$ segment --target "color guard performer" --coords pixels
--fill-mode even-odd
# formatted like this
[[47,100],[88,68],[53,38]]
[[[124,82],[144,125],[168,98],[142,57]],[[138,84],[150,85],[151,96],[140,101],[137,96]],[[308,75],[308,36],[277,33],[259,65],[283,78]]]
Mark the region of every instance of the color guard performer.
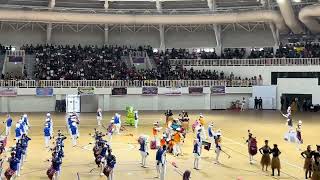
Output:
[[274,171],[276,168],[278,172],[278,176],[280,176],[280,172],[281,166],[279,156],[281,153],[281,152],[278,148],[277,144],[274,144],[274,146],[272,150],[271,148],[271,152],[273,156],[271,161],[272,175],[273,177],[274,175]]
[[101,108],[98,108],[97,111],[96,117],[98,126],[101,126],[102,116],[102,112]]
[[199,170],[199,162],[201,158],[201,144],[199,140],[197,138],[196,140],[195,138],[193,147],[194,161],[194,169]]
[[257,154],[257,143],[256,138],[253,137],[252,133],[250,133],[250,130],[248,130],[249,134],[249,136],[246,142],[247,144],[248,142],[248,146],[249,160],[250,164],[252,164],[254,160],[253,156]]
[[305,159],[304,163],[305,175],[305,179],[308,179],[308,174],[310,179],[311,178],[312,170],[312,152],[311,147],[309,144],[307,147],[307,150],[303,151],[301,154],[301,156]]
[[265,140],[265,145],[259,149],[259,151],[261,154],[262,155],[261,160],[260,162],[262,167],[262,171],[264,171],[264,167],[266,167],[265,170],[268,171],[268,166],[270,165],[271,161],[270,155],[271,151],[271,149],[268,144],[268,140]]

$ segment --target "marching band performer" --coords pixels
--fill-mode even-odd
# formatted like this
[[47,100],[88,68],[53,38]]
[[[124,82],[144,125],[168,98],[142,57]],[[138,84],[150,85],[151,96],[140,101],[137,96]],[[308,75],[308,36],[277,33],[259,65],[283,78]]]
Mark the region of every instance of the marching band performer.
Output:
[[104,171],[107,173],[105,173],[106,175],[108,180],[113,180],[114,178],[113,179],[114,175],[114,170],[116,163],[116,158],[112,153],[112,149],[109,149],[108,152],[108,154],[106,158],[106,162],[107,166],[106,166]]
[[139,117],[138,116],[138,111],[136,111],[138,110],[134,111],[134,125],[136,129],[138,126]]
[[148,136],[144,135],[142,137],[141,135],[140,143],[139,141],[140,146],[139,150],[141,155],[141,159],[142,157],[141,161],[142,167],[146,168],[146,159],[149,154],[149,150],[148,143],[149,145]]
[[53,136],[53,121],[51,117],[51,115],[52,114],[48,113],[46,115],[46,124],[47,122],[50,130],[50,135],[52,139]]
[[302,135],[302,122],[303,121],[299,120],[296,130],[296,137],[297,149],[300,150],[301,150],[300,146],[303,142]]
[[6,135],[7,137],[10,133],[13,120],[12,119],[10,115],[11,114],[7,114],[6,127]]
[[260,162],[262,167],[262,171],[264,171],[264,168],[265,167],[267,168],[265,169],[267,172],[268,166],[270,165],[271,161],[270,157],[271,149],[268,144],[269,141],[267,140],[265,140],[265,145],[259,149],[260,154],[261,152],[262,157]]
[[208,130],[208,135],[210,140],[213,145],[215,141],[215,137],[216,135],[213,128],[214,125],[212,121],[210,125],[209,123]]
[[24,117],[22,118],[25,129],[25,132],[27,135],[30,127],[29,119],[26,113],[22,116]]
[[101,108],[98,108],[96,117],[98,125],[99,126],[101,126],[101,122],[103,118],[102,116],[102,112]]
[[45,123],[44,130],[43,128],[45,143],[45,148],[49,148],[51,133],[50,132],[49,123]]
[[304,163],[305,175],[305,179],[308,179],[308,175],[309,173],[309,178],[311,178],[312,168],[312,152],[311,147],[309,144],[307,147],[307,150],[303,151],[301,154],[301,156],[305,159]]
[[9,168],[6,170],[4,174],[7,179],[8,180],[10,180],[12,177],[13,176],[15,175],[18,169],[18,165],[20,161],[19,160],[16,156],[16,154],[13,150],[13,152],[11,152],[11,156],[8,160],[9,164]]
[[164,180],[166,172],[166,145],[163,146],[159,148],[158,149],[156,153],[156,160],[157,178],[161,177],[160,178],[160,180]]
[[201,154],[201,144],[199,140],[200,139],[195,139],[194,142],[193,152],[194,156],[194,169],[199,170],[199,163],[201,156],[200,158]]
[[76,122],[74,122],[71,124],[70,131],[71,129],[71,134],[73,147],[75,147],[77,144],[78,132],[78,128]]
[[16,124],[15,133],[15,137],[17,143],[21,138],[22,134],[20,126],[20,124],[18,121]]
[[114,117],[115,132],[119,135],[120,134],[121,122],[121,118],[120,120],[121,115],[117,113],[116,113]]
[[217,135],[216,133],[215,144],[215,149],[216,157],[215,161],[217,161],[214,163],[219,164],[220,164],[219,159],[222,148],[221,145],[221,131],[218,130]]
[[110,122],[109,126],[107,128],[108,141],[111,145],[112,137],[112,136],[115,130],[114,120],[112,119]]

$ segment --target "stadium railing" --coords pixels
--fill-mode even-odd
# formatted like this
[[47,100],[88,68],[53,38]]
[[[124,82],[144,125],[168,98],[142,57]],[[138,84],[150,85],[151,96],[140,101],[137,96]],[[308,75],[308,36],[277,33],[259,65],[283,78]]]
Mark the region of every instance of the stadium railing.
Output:
[[185,87],[198,86],[207,87],[216,86],[239,87],[249,87],[258,85],[262,85],[262,81],[254,80],[141,80],[143,81],[137,80],[131,80],[133,81],[127,80],[1,80],[0,84],[2,88],[18,87],[19,88],[39,88],[43,87],[64,88],[91,87],[101,88],[116,87],[142,87],[146,86],[169,87]]
[[196,66],[313,66],[315,65],[319,66],[320,64],[320,58],[261,58],[257,59],[170,59],[170,64],[173,65]]

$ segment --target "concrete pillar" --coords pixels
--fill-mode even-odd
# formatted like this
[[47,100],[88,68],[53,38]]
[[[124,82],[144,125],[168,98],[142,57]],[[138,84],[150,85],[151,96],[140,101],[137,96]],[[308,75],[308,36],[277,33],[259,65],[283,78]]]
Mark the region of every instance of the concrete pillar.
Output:
[[160,1],[161,0],[156,0],[156,7],[158,12],[161,13],[162,11],[162,5]]
[[108,0],[105,0],[104,6],[105,10],[108,10],[109,6],[109,4]]
[[106,46],[109,42],[109,29],[107,24],[105,24],[104,31],[104,43]]
[[159,25],[160,40],[160,51],[165,51],[165,47],[166,49],[165,44],[165,38],[164,29],[164,25],[162,24]]
[[219,25],[213,25],[214,29],[215,36],[216,42],[216,46],[215,51],[218,56],[221,56],[222,51],[222,47],[221,32],[221,26]]
[[274,48],[273,46],[274,56],[276,52],[276,49],[278,49],[280,44],[279,30],[277,29],[273,23],[270,23],[269,25],[273,36],[274,42]]
[[52,23],[48,23],[47,25],[46,34],[46,42],[47,44],[51,44],[52,34]]
[[48,7],[52,9],[55,7],[55,0],[50,0]]

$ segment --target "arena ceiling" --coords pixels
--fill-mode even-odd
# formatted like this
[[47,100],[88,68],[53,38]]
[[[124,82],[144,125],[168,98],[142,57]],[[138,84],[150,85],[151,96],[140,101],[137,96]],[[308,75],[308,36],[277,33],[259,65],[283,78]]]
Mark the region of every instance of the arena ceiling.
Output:
[[[216,0],[216,4],[217,10],[223,10],[254,9],[258,9],[265,8],[268,3],[272,8],[277,6],[276,0]],[[156,10],[156,0],[149,0],[151,1],[143,0],[108,0],[108,9],[123,10]],[[58,9],[105,9],[105,0],[55,0],[55,8]],[[189,9],[196,9],[203,10],[208,9],[208,5],[207,0],[158,0],[161,2],[161,6],[163,10],[182,9],[188,10]],[[51,0],[0,0],[0,7],[5,8],[47,8]],[[296,4],[300,5],[307,4],[311,4],[319,1],[317,0],[291,0]]]
[[[109,8],[112,9],[156,9],[156,4],[155,0],[150,1],[132,0],[109,0]],[[208,8],[207,1],[205,0],[160,0],[162,3],[162,8],[165,9],[201,8]],[[56,7],[75,8],[99,8],[104,9],[104,0],[56,0],[55,5]],[[262,6],[266,0],[217,0],[217,7],[253,7]],[[12,6],[39,7],[45,7],[49,5],[49,0],[0,0],[0,6]],[[274,1],[270,0],[268,1]]]

